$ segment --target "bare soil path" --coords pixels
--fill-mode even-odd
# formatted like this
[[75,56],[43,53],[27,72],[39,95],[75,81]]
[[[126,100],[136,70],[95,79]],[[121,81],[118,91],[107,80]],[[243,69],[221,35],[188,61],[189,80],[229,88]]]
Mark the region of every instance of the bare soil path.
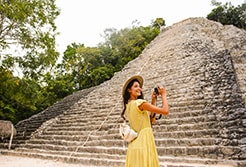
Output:
[[59,162],[57,161],[47,160],[35,158],[22,157],[16,156],[9,156],[0,154],[0,167],[88,167],[81,164],[75,164]]

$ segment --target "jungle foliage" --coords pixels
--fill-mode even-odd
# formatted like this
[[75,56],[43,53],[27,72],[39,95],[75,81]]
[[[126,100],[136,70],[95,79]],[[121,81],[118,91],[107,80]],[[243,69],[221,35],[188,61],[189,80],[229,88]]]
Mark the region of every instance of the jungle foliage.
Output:
[[238,7],[233,6],[231,2],[228,2],[224,4],[220,3],[215,0],[212,0],[212,5],[217,6],[217,7],[212,10],[207,16],[208,19],[216,21],[221,23],[224,25],[233,25],[239,28],[246,30],[246,3],[236,6]]

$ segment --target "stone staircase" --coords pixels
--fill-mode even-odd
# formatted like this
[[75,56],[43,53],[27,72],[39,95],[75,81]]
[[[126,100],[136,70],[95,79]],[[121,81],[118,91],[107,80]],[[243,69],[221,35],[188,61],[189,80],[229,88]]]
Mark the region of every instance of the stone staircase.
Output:
[[[246,74],[242,72],[245,68],[245,64],[246,44],[246,32],[231,26],[226,26],[201,18],[191,18],[164,29],[159,35],[143,52],[140,56],[126,65],[123,70],[115,74],[112,79],[96,87],[76,93],[67,97],[43,112],[47,113],[50,109],[50,114],[40,113],[16,125],[18,135],[14,140],[15,149],[11,151],[1,150],[2,154],[17,155],[57,160],[92,166],[115,167],[124,166],[127,144],[120,138],[118,129],[121,122],[120,114],[122,109],[121,89],[126,79],[132,75],[139,74],[143,76],[144,80],[143,92],[146,100],[150,101],[151,93],[156,85],[165,85],[168,95],[170,114],[161,118],[153,128],[156,143],[161,167],[201,167],[224,166],[242,167],[246,166],[246,143],[245,124],[246,120],[245,97],[245,86],[241,86],[245,81]],[[25,127],[25,132],[29,132],[24,139],[20,137],[23,131]],[[158,101],[157,106],[162,102]]]
[[[30,139],[31,136],[42,124],[45,129],[45,125],[52,121],[52,118],[54,118],[61,114],[67,110],[69,110],[71,106],[72,106],[79,100],[85,97],[88,93],[94,89],[95,89],[95,87],[93,88],[85,89],[81,91],[79,91],[59,101],[53,105],[42,112],[39,113],[25,120],[18,122],[16,126],[17,128],[17,134],[15,138],[14,142],[12,146],[14,148],[20,144],[25,143],[26,140]],[[2,147],[7,147],[8,140],[6,140],[5,143],[0,143],[1,148]]]

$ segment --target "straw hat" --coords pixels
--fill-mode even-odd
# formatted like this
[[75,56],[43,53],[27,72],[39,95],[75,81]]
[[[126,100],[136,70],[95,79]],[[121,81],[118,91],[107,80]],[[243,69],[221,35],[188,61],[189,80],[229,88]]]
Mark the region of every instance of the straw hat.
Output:
[[125,92],[126,89],[128,85],[132,80],[137,79],[139,81],[140,85],[141,88],[143,85],[143,79],[140,75],[136,75],[131,77],[125,82],[125,83],[122,89],[122,96],[124,96]]

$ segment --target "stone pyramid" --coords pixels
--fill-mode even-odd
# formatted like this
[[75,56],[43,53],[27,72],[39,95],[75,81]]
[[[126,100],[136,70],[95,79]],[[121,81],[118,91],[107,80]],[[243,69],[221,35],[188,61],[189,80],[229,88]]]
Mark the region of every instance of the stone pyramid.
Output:
[[71,163],[78,163],[90,166],[115,167],[123,167],[126,153],[127,145],[119,136],[119,123],[122,122],[120,115],[122,108],[121,89],[126,79],[132,75],[139,74],[143,76],[144,80],[143,92],[146,100],[150,101],[151,93],[156,85],[164,85],[167,89],[170,114],[159,119],[153,129],[161,167],[187,167],[236,166],[241,167],[246,166],[246,111],[245,107],[246,101],[246,31],[230,25],[224,26],[218,22],[210,21],[204,18],[189,18],[161,30],[160,34],[151,42],[138,58],[128,63],[123,70],[115,74],[112,79],[96,87],[77,92],[67,97],[40,113],[20,122],[16,125],[17,135],[14,140],[14,148],[11,152],[3,149],[1,153],[59,160]]

